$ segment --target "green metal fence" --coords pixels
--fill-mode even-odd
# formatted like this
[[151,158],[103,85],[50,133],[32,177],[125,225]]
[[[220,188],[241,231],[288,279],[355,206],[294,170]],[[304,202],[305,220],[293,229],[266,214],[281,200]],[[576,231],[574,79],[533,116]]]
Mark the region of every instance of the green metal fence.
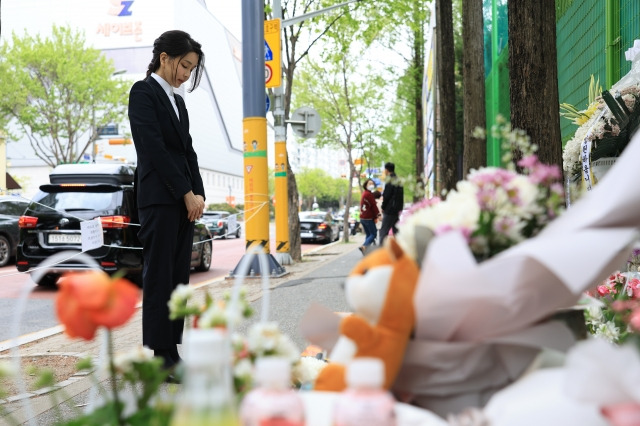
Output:
[[[625,57],[625,51],[632,46],[635,39],[640,38],[640,3],[636,0],[586,0],[582,1],[556,0],[559,94],[560,102],[571,103],[579,109],[586,107],[588,100],[588,87],[591,74],[599,79],[603,88],[607,89],[629,71],[631,64]],[[568,120],[562,118],[561,123],[563,142],[571,138],[577,128]]]
[[[593,1],[573,1],[562,16],[558,20],[556,29],[557,36],[558,75],[559,99],[561,103],[569,103],[580,109],[586,108],[588,101],[588,91],[591,74],[600,81],[601,85],[605,87],[606,75],[605,50],[606,44],[606,25],[605,2],[600,0]],[[563,142],[570,138],[578,127],[563,117],[560,122]]]
[[[580,109],[586,108],[588,101],[588,89],[591,75],[598,79],[603,88],[607,89],[629,71],[631,64],[625,57],[625,51],[631,47],[635,39],[640,39],[640,0],[556,0],[557,42],[559,101],[563,103],[569,103]],[[487,100],[487,128],[491,127],[498,112],[509,117],[508,55],[505,29],[507,25],[506,8],[506,0],[485,0],[484,6],[485,26],[485,57],[492,62],[484,61],[487,72],[486,86]],[[561,127],[563,143],[572,137],[577,127],[567,119],[561,118]],[[489,140],[487,164],[495,165],[499,155],[497,148]],[[497,30],[494,36],[492,18],[497,20]],[[498,54],[494,55],[492,50],[498,46]]]
[[630,71],[631,62],[625,60],[625,51],[633,46],[633,41],[640,38],[640,2],[637,0],[618,0],[620,4],[619,10],[620,22],[620,42],[617,47],[618,52],[620,59],[620,76],[623,76]]

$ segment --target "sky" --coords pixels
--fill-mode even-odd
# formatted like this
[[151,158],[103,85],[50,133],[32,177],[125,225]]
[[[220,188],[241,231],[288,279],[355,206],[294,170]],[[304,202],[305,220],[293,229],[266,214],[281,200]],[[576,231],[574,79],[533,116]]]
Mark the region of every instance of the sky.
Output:
[[242,0],[205,0],[207,7],[214,15],[238,40],[242,40],[242,27],[241,23],[242,19],[241,12]]

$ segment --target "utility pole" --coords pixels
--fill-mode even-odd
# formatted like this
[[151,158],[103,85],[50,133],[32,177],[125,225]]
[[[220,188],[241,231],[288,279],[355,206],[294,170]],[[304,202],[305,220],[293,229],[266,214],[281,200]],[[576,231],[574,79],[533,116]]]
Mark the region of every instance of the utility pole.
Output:
[[[254,252],[268,254],[268,270],[261,270],[261,264],[256,256],[250,261],[248,276],[260,276],[266,274],[273,276],[283,276],[286,272],[269,252],[269,213],[267,147],[267,126],[265,104],[265,61],[264,18],[264,0],[242,0],[242,36],[243,120],[244,193],[245,197],[246,253],[243,257],[252,256]],[[232,276],[244,274],[239,267],[245,263],[241,261],[231,273]]]

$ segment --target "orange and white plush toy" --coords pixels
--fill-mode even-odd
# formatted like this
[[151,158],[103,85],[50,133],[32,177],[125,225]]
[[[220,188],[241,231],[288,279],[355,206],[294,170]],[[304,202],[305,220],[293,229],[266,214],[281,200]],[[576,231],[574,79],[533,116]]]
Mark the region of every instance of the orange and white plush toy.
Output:
[[340,336],[329,357],[329,363],[319,374],[315,382],[314,390],[329,391],[340,391],[346,388],[345,373],[346,367],[352,359],[360,357],[373,357],[381,359],[385,366],[385,388],[389,389],[393,383],[401,365],[406,347],[414,326],[415,318],[413,299],[419,273],[418,265],[406,254],[392,237],[387,237],[383,248],[369,254],[359,262],[346,280],[346,298],[354,313],[343,318],[340,324]]

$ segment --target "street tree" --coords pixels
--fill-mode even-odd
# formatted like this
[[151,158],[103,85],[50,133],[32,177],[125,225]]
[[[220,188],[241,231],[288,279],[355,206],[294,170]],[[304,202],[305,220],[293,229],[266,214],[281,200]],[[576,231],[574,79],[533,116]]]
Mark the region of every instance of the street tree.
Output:
[[305,168],[297,172],[297,179],[298,189],[302,199],[302,209],[310,210],[314,201],[316,201],[322,206],[335,205],[339,204],[341,196],[345,195],[348,188],[346,180],[330,176],[327,172],[322,169],[314,168]]
[[[283,98],[284,116],[285,121],[290,119],[292,94],[295,83],[295,72],[298,66],[309,54],[313,50],[319,47],[326,32],[338,21],[349,14],[352,9],[359,7],[359,2],[355,4],[333,10],[329,13],[296,23],[282,29]],[[289,209],[288,220],[290,232],[289,238],[290,246],[290,256],[295,261],[301,261],[301,251],[300,228],[298,214],[298,193],[295,175],[287,157],[287,166],[288,200]],[[341,2],[337,0],[281,0],[282,20],[294,18]],[[272,17],[272,0],[266,0],[265,5],[265,12],[268,17]],[[287,131],[285,126],[285,140]]]
[[463,166],[462,175],[466,176],[471,169],[478,169],[486,165],[486,141],[473,136],[475,127],[486,128],[484,52],[483,17],[483,0],[466,0],[462,5],[462,42],[464,47],[462,72],[463,78]]
[[[354,51],[357,46],[351,42],[350,34],[339,31],[332,34],[330,47],[325,49],[325,53],[318,62],[308,61],[303,70],[295,99],[296,105],[309,105],[316,109],[322,118],[322,127],[312,142],[318,147],[330,146],[341,150],[345,155],[349,168],[348,183],[355,176],[359,176],[362,171],[362,164],[356,165],[356,158],[360,158],[381,143],[379,132],[381,125],[386,119],[384,112],[388,109],[384,102],[383,90],[384,80],[369,67],[363,66],[358,62],[361,52]],[[352,191],[348,191],[344,211],[348,211],[352,204]],[[348,233],[344,233],[343,240],[348,241]]]
[[560,126],[556,39],[555,0],[542,0],[533,2],[521,1],[508,1],[509,60],[511,124],[514,128],[523,129],[539,147],[538,156],[542,163],[562,166],[562,147]]
[[371,60],[383,66],[387,72],[387,85],[395,95],[393,113],[386,124],[387,132],[386,140],[390,142],[388,159],[396,163],[396,172],[405,179],[405,194],[416,201],[424,196],[424,149],[425,145],[423,101],[422,93],[425,64],[425,29],[429,19],[429,10],[430,0],[398,0],[393,2],[371,3],[361,11],[365,18],[357,38],[362,40],[369,50],[382,48],[387,52],[383,55],[372,55]]
[[59,164],[78,162],[84,153],[98,137],[97,128],[123,119],[127,105],[128,83],[111,77],[115,70],[113,64],[100,51],[86,46],[84,35],[67,27],[54,26],[50,37],[13,34],[10,41],[5,41],[0,48],[0,85],[4,93],[0,100],[0,116],[8,117],[28,139],[37,156],[52,167]]
[[439,91],[438,101],[440,106],[440,137],[438,143],[438,153],[440,172],[440,189],[449,190],[454,189],[457,182],[457,175],[456,112],[455,67],[455,54],[454,49],[452,0],[436,0],[437,36],[437,75]]

